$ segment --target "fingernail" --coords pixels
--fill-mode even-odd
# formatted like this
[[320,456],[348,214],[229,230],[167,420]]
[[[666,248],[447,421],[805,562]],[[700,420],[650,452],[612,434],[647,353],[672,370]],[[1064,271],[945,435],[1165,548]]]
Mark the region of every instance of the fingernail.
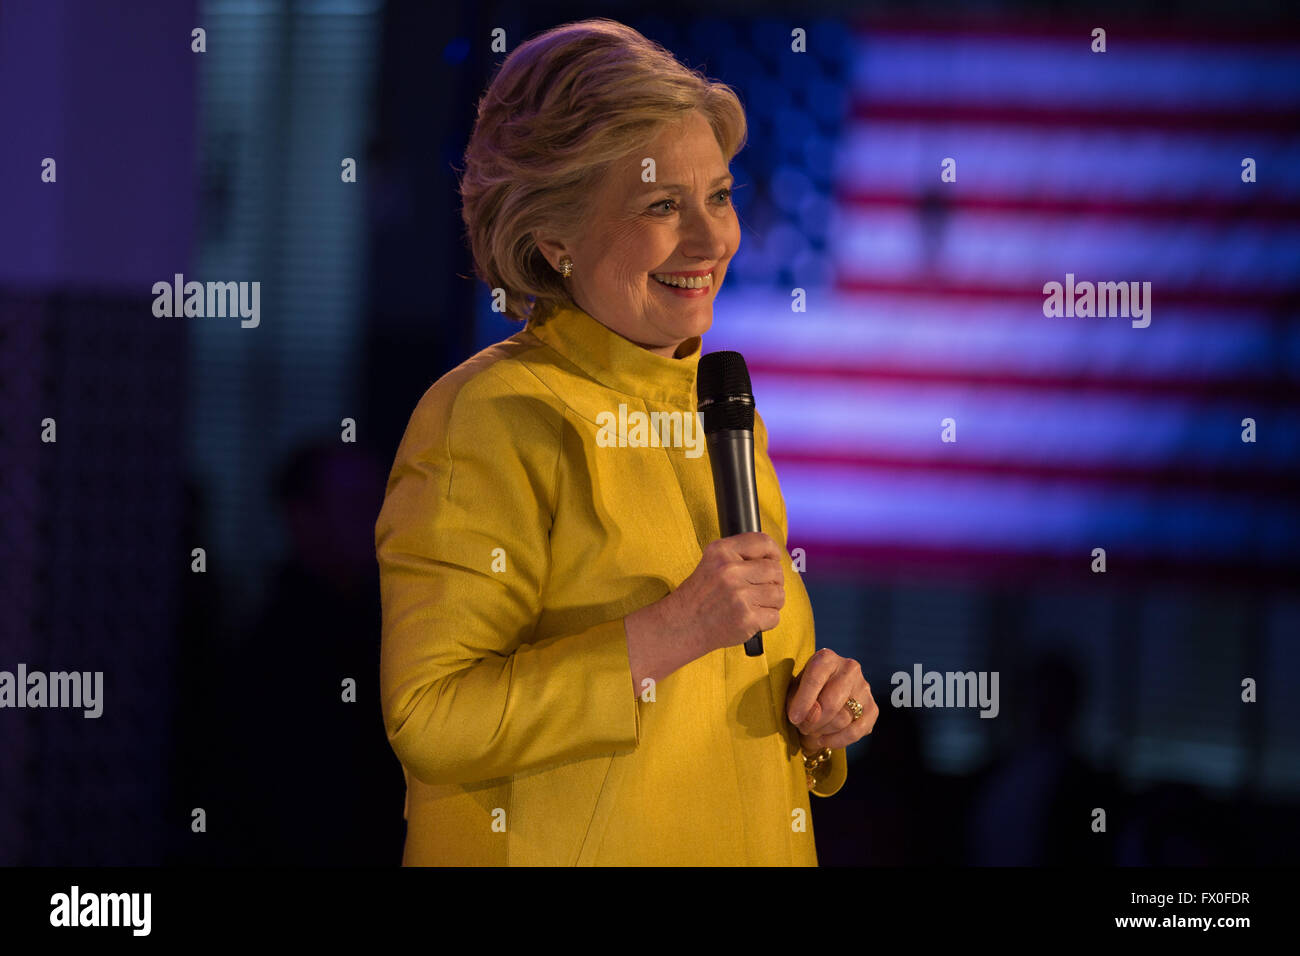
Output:
[[791,712],[791,723],[798,724],[803,721],[804,716],[803,712],[797,709]]

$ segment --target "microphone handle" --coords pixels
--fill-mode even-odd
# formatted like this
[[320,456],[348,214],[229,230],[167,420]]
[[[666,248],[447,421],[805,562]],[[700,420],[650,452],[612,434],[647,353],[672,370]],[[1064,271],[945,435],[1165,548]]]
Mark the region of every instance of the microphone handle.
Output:
[[[758,506],[754,460],[754,439],[752,430],[740,429],[722,429],[707,435],[714,482],[715,497],[722,537],[762,530]],[[757,657],[764,653],[761,630],[744,643],[746,656]]]

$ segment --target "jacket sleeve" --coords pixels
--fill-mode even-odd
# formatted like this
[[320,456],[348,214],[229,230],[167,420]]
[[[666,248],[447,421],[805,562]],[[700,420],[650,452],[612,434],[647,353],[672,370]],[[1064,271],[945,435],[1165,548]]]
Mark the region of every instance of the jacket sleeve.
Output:
[[[777,542],[788,551],[788,520],[783,496],[779,491],[779,483],[768,450],[768,436],[765,424],[756,411],[755,422],[756,467],[766,470],[772,483],[778,490],[776,498],[779,506],[780,537]],[[846,781],[848,767],[845,747],[832,750],[831,758],[814,772],[815,785],[810,792],[823,797],[831,796],[840,790]],[[814,632],[810,629],[800,636],[793,673],[797,678],[817,649]],[[801,759],[801,750],[796,759]]]
[[518,394],[489,366],[455,387],[445,378],[427,391],[412,416],[397,453],[375,529],[382,605],[381,696],[387,736],[401,763],[418,779],[433,784],[489,780],[560,762],[635,748],[639,739],[639,712],[633,688],[623,618],[608,620],[582,631],[532,641],[550,565],[549,531],[554,510],[560,443],[559,416],[539,400]]

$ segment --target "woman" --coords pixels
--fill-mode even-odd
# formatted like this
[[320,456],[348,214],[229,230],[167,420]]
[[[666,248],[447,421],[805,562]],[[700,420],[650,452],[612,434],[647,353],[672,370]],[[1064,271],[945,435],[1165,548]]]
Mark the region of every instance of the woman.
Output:
[[[878,711],[857,663],[815,646],[809,599],[786,551],[786,516],[761,419],[756,419],[756,464],[762,526],[771,533],[719,537],[710,466],[694,439],[695,377],[713,302],[740,239],[727,166],[745,140],[745,116],[732,90],[695,74],[635,31],[605,19],[559,26],[520,46],[505,62],[480,103],[460,187],[476,269],[508,313],[527,327],[444,375],[421,398],[399,446],[376,529],[383,607],[381,693],[388,736],[407,776],[405,865],[817,865],[807,794],[832,795],[845,781],[844,747],[872,730]],[[652,441],[611,442],[601,426],[633,412],[677,414],[683,430]],[[764,655],[748,658],[741,644],[764,630]]]

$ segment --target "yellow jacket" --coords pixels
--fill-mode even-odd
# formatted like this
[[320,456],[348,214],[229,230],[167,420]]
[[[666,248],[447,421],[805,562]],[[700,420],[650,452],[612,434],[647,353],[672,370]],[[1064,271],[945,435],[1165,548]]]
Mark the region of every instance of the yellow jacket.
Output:
[[[786,720],[786,686],[815,651],[813,618],[806,591],[788,556],[786,514],[761,419],[756,419],[756,465],[762,527],[782,547],[786,598],[778,628],[764,634],[764,656],[749,659],[740,645],[713,651],[672,673],[639,698],[633,690],[623,617],[671,592],[688,576],[719,531],[707,448],[690,448],[688,432],[677,447],[629,447],[645,436],[628,426],[629,448],[597,443],[601,427],[625,411],[695,413],[695,380],[702,340],[686,342],[687,356],[670,360],[639,347],[572,307],[479,353],[431,385],[416,407],[397,451],[376,529],[383,613],[381,696],[387,735],[407,777],[405,865],[817,865],[808,791],[796,730]],[[842,786],[848,769],[839,749],[819,774],[815,792],[828,797]]]

